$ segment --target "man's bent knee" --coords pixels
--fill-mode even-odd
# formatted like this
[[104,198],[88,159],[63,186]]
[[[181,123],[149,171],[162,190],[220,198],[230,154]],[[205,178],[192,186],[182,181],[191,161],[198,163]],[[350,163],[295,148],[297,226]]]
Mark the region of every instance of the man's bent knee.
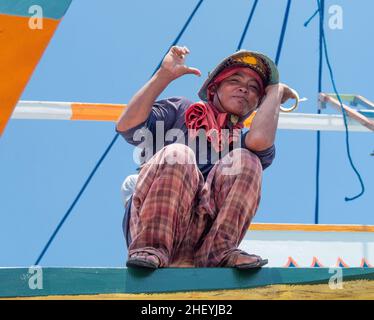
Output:
[[249,171],[262,172],[262,166],[259,157],[249,150],[244,148],[238,148],[233,150],[227,155],[223,158],[223,162],[224,166],[222,170],[222,174],[227,175],[236,175],[244,173]]
[[193,150],[188,146],[183,144],[178,143],[174,143],[164,147],[163,150],[164,157],[163,158],[166,164],[168,164],[172,165],[177,163],[178,164],[184,164],[182,165],[191,164],[196,164],[195,154]]

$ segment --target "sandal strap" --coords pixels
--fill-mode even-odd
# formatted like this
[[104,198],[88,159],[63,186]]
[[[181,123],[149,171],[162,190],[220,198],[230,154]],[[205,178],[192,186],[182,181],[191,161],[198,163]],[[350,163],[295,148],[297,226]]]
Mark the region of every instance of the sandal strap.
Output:
[[129,258],[134,259],[139,259],[151,262],[152,263],[156,264],[160,267],[162,267],[162,262],[160,258],[156,254],[147,252],[148,251],[138,251],[131,253],[129,256]]
[[250,257],[257,258],[257,260],[258,262],[262,260],[263,259],[259,256],[254,254],[250,254],[240,249],[238,249],[237,248],[229,251],[229,252],[221,262],[219,265],[221,266],[230,267],[234,267],[240,255],[244,255]]

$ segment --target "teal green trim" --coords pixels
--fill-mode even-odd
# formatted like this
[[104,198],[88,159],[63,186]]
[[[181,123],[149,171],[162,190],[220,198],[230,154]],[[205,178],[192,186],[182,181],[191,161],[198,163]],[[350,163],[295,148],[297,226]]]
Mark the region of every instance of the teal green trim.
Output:
[[16,15],[17,16],[30,17],[34,14],[29,12],[29,8],[33,5],[38,5],[42,7],[43,11],[43,17],[48,18],[56,19],[60,19],[64,16],[70,5],[72,0],[0,0],[0,14]]
[[365,98],[361,96],[356,96],[353,102],[352,101],[352,105],[360,105],[364,107],[365,108],[374,109],[374,103]]
[[358,112],[363,115],[367,117],[367,118],[371,118],[374,119],[374,110],[359,110]]
[[[350,94],[341,94],[340,96],[342,100],[349,102],[351,106],[355,106],[360,105],[364,107],[364,108],[368,108],[373,109],[374,107],[374,103],[361,96]],[[336,94],[326,94],[329,96],[334,98],[338,98]]]
[[[353,102],[355,99],[355,95],[351,94],[339,94],[339,95],[341,99],[350,103],[354,103]],[[337,99],[337,95],[335,94],[326,94],[329,96]]]
[[[42,281],[43,289],[29,289],[29,281],[34,284],[34,272],[29,273],[27,268],[1,268],[0,273],[0,297],[44,296],[51,295],[78,295],[124,293],[157,293],[188,291],[200,291],[226,289],[236,289],[253,288],[277,284],[307,284],[328,283],[330,278],[336,273],[335,267],[330,274],[328,268],[264,268],[256,270],[239,270],[231,268],[168,268],[151,271],[137,269],[115,268],[42,268]],[[363,279],[374,280],[374,268],[341,268],[343,281]]]

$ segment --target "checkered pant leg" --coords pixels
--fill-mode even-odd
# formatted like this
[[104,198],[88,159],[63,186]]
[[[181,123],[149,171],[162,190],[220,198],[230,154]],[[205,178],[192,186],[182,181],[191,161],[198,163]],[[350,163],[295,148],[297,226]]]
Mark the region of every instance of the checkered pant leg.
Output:
[[189,147],[183,144],[174,143],[164,147],[153,156],[141,169],[133,196],[131,212],[130,227],[131,242],[128,251],[130,256],[137,252],[147,252],[158,256],[162,266],[168,266],[175,255],[180,256],[180,246],[192,222],[192,209],[198,189],[203,177],[197,166],[194,153]]
[[[219,266],[224,259],[239,246],[257,210],[261,196],[262,167],[258,157],[250,151],[242,148],[238,148],[233,150],[227,155],[216,163],[209,174],[203,188],[199,193],[200,200],[196,211],[199,216],[199,221],[195,236],[198,240],[195,246],[195,267],[212,267]],[[232,166],[227,166],[231,160]]]

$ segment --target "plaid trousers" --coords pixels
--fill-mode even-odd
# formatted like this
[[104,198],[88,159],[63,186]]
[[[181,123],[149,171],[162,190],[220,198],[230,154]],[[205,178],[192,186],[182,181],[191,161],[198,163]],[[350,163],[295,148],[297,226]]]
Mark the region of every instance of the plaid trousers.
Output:
[[[157,255],[163,267],[217,267],[232,252],[239,246],[257,210],[261,196],[262,167],[259,158],[249,150],[241,148],[234,149],[216,162],[207,177],[206,182],[198,167],[193,150],[186,145],[174,143],[166,146],[156,153],[141,169],[132,199],[129,226],[131,241],[128,250],[129,256],[138,252],[146,252]],[[174,159],[174,163],[166,161],[170,159]]]

